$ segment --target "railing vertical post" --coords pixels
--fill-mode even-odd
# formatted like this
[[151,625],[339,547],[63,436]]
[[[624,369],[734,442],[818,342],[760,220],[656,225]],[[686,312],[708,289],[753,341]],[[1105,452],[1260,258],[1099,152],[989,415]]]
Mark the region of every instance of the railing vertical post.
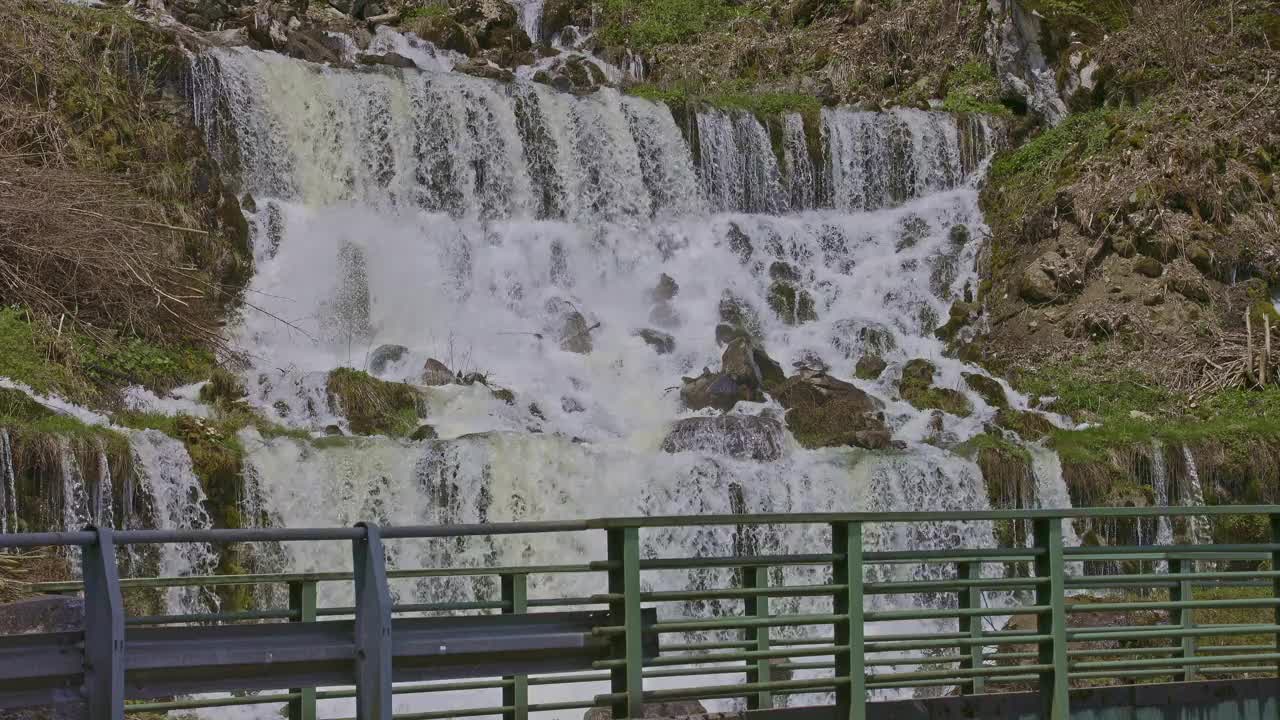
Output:
[[[295,580],[288,583],[289,595],[289,609],[296,613],[290,622],[315,622],[317,617],[317,583],[312,580]],[[288,720],[317,720],[316,688],[294,688],[290,692],[299,696],[288,703],[287,716]]]
[[846,522],[831,524],[833,553],[837,557],[833,562],[833,584],[841,586],[834,596],[834,614],[844,617],[834,625],[834,644],[847,647],[835,653],[835,678],[848,681],[836,686],[836,718],[852,720],[866,720],[866,686],[864,644],[863,538],[861,522]]
[[[1170,613],[1170,623],[1187,632],[1195,627],[1194,609],[1182,607]],[[1192,581],[1180,577],[1177,584],[1170,587],[1170,599],[1174,602],[1194,599]],[[1180,559],[1169,559],[1168,564],[1168,572],[1171,577],[1184,575],[1194,571],[1194,561]],[[1197,651],[1197,640],[1192,634],[1185,634],[1181,639],[1182,658],[1187,659],[1193,658]],[[1174,673],[1178,680],[1188,682],[1193,681],[1197,674],[1194,665],[1184,665]]]
[[1051,612],[1038,614],[1038,634],[1051,635],[1052,639],[1039,645],[1039,664],[1052,665],[1052,670],[1039,673],[1039,691],[1041,702],[1041,717],[1045,720],[1069,720],[1069,707],[1068,644],[1066,638],[1065,585],[1065,567],[1063,551],[1062,519],[1058,517],[1033,519],[1036,548],[1041,551],[1035,558],[1035,577],[1048,579],[1037,584],[1036,604],[1049,607]]
[[86,529],[97,534],[97,540],[82,549],[82,571],[84,583],[84,689],[90,720],[124,720],[124,652],[125,644],[123,600],[120,588],[113,535],[109,528],[96,528],[91,526]]
[[365,531],[363,536],[353,541],[355,608],[354,636],[356,653],[356,715],[361,720],[392,720],[391,613],[391,600],[386,576],[385,557],[380,530],[377,525],[358,523]]
[[615,720],[643,717],[643,643],[640,594],[639,529],[634,527],[607,529],[608,558],[612,566],[608,573],[608,592],[623,597],[609,602],[614,624],[624,624],[625,632],[613,640],[612,656],[625,661],[625,666],[611,669],[611,691],[616,694],[625,692],[625,698],[612,703],[612,716]]
[[[1272,543],[1280,546],[1280,514],[1271,514],[1270,519]],[[1274,550],[1271,554],[1271,571],[1280,572],[1280,550]],[[1273,599],[1280,599],[1280,577],[1274,577],[1273,582]],[[1274,623],[1280,626],[1280,605],[1274,609]],[[1275,635],[1276,646],[1280,649],[1280,632]],[[1280,676],[1280,660],[1277,664],[1277,675]]]
[[[767,683],[771,681],[771,659],[763,657],[747,661],[746,683]],[[743,568],[743,588],[762,590],[768,587],[768,567],[752,566]],[[766,652],[770,649],[769,627],[751,627],[744,629],[744,639],[752,644],[748,650]],[[744,615],[748,617],[767,617],[769,613],[769,602],[768,595],[748,595],[744,600]],[[773,705],[772,691],[760,690],[747,696],[748,710],[772,709]]]
[[[508,684],[502,688],[502,705],[513,709],[503,711],[503,720],[526,720],[528,716],[528,675],[520,674],[503,678]],[[501,599],[503,603],[503,614],[526,614],[528,609],[527,592],[527,575],[523,573],[501,575]]]
[[[975,584],[961,589],[958,593],[959,610],[977,609],[982,607],[982,591]],[[974,641],[979,641],[982,636],[982,616],[960,615],[958,631]],[[982,668],[984,648],[980,642],[974,642],[962,655],[960,665],[962,669]],[[974,561],[967,561],[957,564],[957,579],[974,582],[981,579],[982,563]],[[975,676],[962,687],[962,692],[976,694],[985,693],[985,678]]]

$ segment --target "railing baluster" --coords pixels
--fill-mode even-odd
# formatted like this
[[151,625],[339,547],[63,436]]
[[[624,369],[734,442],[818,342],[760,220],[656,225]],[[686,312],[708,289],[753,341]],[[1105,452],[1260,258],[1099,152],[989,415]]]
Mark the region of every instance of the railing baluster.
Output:
[[[977,609],[982,607],[982,590],[975,585],[958,590],[959,609]],[[983,646],[977,642],[964,651],[959,667],[966,669],[979,668],[983,666]],[[959,632],[964,633],[974,640],[980,639],[982,635],[982,617],[961,615],[959,619]],[[982,563],[967,561],[957,564],[957,578],[963,580],[976,581],[981,579]],[[975,676],[961,688],[964,693],[981,694],[985,692],[985,677]]]
[[643,716],[643,657],[638,527],[607,529],[608,560],[616,565],[608,573],[608,591],[612,594],[621,594],[624,599],[611,602],[610,607],[614,624],[625,625],[625,633],[613,639],[613,658],[625,660],[625,666],[611,670],[611,693],[625,693],[625,698],[612,704],[612,717],[616,720],[627,718],[639,718]]
[[[747,661],[746,683],[767,683],[772,681],[772,660],[763,657]],[[768,587],[768,566],[752,566],[743,568],[742,576],[744,589],[764,589]],[[744,629],[744,640],[753,643],[749,650],[767,652],[770,648],[769,627],[751,627]],[[744,598],[744,615],[748,617],[767,617],[769,613],[769,600],[767,595],[757,595]],[[749,710],[771,709],[774,703],[771,690],[761,690],[747,695],[747,704]]]
[[98,534],[96,542],[82,548],[82,571],[84,583],[84,687],[90,720],[124,720],[124,663],[125,631],[123,601],[120,588],[114,541],[111,528],[85,528]]
[[847,649],[835,654],[835,678],[848,680],[847,684],[838,685],[836,692],[836,717],[852,720],[866,720],[866,686],[864,644],[863,542],[861,522],[832,523],[832,552],[839,557],[833,563],[833,584],[843,587],[834,594],[834,614],[846,617],[834,625],[835,645],[847,645]]
[[[528,720],[528,675],[520,674],[503,678],[511,684],[502,688],[502,705],[513,709],[503,711],[503,720]],[[501,598],[504,605],[502,614],[526,614],[528,610],[527,587],[527,575],[522,573],[501,575]]]
[[[1171,624],[1185,630],[1195,628],[1194,609],[1183,607],[1169,613]],[[1178,583],[1170,588],[1170,599],[1174,602],[1194,599],[1192,581],[1181,578]],[[1195,565],[1193,561],[1182,559],[1169,559],[1168,564],[1168,571],[1171,576],[1183,575],[1195,571]],[[1181,650],[1183,659],[1190,659],[1196,655],[1197,639],[1189,634],[1181,637]],[[1184,665],[1173,673],[1176,679],[1183,681],[1193,681],[1196,676],[1195,666]]]
[[1069,720],[1069,707],[1068,644],[1066,638],[1065,585],[1065,567],[1063,551],[1062,518],[1034,518],[1033,523],[1036,548],[1045,552],[1037,556],[1034,564],[1036,577],[1048,578],[1050,582],[1037,584],[1036,605],[1050,606],[1050,613],[1038,615],[1038,633],[1052,635],[1052,640],[1039,644],[1039,663],[1052,665],[1053,669],[1039,674],[1039,692],[1041,700],[1041,717],[1045,720]]
[[[317,615],[317,582],[310,580],[295,580],[288,583],[290,610],[298,614],[290,622],[315,622]],[[290,694],[297,693],[299,697],[288,702],[287,716],[288,720],[317,720],[316,690],[313,686],[309,688],[298,688],[290,690]]]
[[379,527],[371,524],[359,523],[366,531],[364,537],[353,541],[355,601],[355,629],[357,706],[357,717],[361,720],[392,720],[391,601],[386,577],[385,556]]

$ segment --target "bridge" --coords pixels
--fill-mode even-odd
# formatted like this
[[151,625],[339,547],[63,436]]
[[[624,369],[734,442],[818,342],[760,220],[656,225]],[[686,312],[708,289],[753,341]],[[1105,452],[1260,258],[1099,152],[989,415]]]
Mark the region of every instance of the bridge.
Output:
[[[82,628],[0,637],[0,709],[46,705],[76,708],[91,720],[121,719],[129,714],[238,705],[286,706],[289,720],[315,720],[327,701],[353,699],[360,720],[490,717],[578,717],[591,708],[607,708],[614,718],[653,717],[663,703],[728,699],[747,718],[1129,718],[1280,718],[1280,506],[1034,510],[956,513],[802,514],[624,518],[454,526],[115,531],[107,529],[0,536],[0,548],[78,547],[83,580],[33,586],[37,592],[84,595]],[[348,543],[353,572],[120,579],[117,558],[123,548],[189,543]],[[576,564],[388,569],[387,550],[396,543],[488,536],[535,536],[565,533],[596,556]],[[1246,529],[1249,543],[1070,547],[1064,540],[1064,524],[1150,523],[1158,517],[1177,527],[1204,520]],[[287,587],[288,606],[222,613],[126,616],[126,593],[167,588]],[[913,530],[938,522],[999,524],[1008,546],[883,550],[877,537],[911,538]],[[653,534],[698,532],[728,526],[736,539],[732,556],[669,557],[658,554]],[[392,582],[463,578],[494,591],[465,601],[396,602]],[[813,539],[811,554],[761,554],[770,534],[785,531]],[[576,598],[547,593],[548,578],[594,580],[601,590]],[[353,605],[320,607],[324,585],[350,588]],[[393,714],[396,699],[410,696],[428,710]],[[683,590],[654,580],[664,573],[680,573]],[[465,692],[467,708],[432,700]],[[210,698],[199,694],[249,690]]]

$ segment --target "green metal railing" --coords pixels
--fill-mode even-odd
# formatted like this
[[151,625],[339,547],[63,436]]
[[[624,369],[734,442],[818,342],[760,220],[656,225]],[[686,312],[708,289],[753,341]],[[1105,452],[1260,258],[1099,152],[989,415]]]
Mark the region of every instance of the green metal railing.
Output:
[[[615,718],[640,717],[644,703],[734,698],[754,709],[778,707],[795,694],[831,699],[840,717],[865,718],[868,702],[923,687],[951,687],[964,694],[1028,691],[1039,693],[1044,718],[1067,720],[1072,687],[1094,684],[1277,676],[1280,667],[1280,506],[1096,509],[959,513],[830,514],[627,518],[566,522],[430,528],[431,538],[575,531],[601,535],[602,558],[577,564],[387,570],[388,579],[495,577],[498,597],[395,605],[394,613],[528,613],[546,609],[609,608],[611,621],[593,632],[610,640],[611,655],[589,672],[396,685],[396,695],[472,691],[480,698],[476,707],[399,715],[409,719],[499,716],[519,720],[541,711],[568,717],[589,707],[610,707]],[[1066,548],[1062,524],[1073,519],[1143,519],[1189,516],[1262,516],[1271,532],[1267,543]],[[130,617],[128,624],[313,622],[353,613],[354,607],[318,607],[318,585],[352,580],[350,572],[122,579],[122,590],[240,585],[288,587],[289,607],[227,613]],[[661,558],[643,543],[646,531],[717,526],[747,527],[808,525],[815,543],[812,554]],[[1014,521],[1027,521],[1033,529],[1030,546],[887,551],[868,549],[869,528],[890,524]],[[130,705],[130,711],[165,711],[229,705],[286,704],[291,720],[315,719],[319,701],[355,697],[355,690],[301,688],[285,692],[210,700],[198,698]],[[584,573],[602,576],[604,591],[584,597],[530,598],[528,578]],[[567,701],[531,702],[540,688],[606,682],[610,690]],[[657,573],[682,571],[721,581],[722,586],[679,590],[654,582]],[[658,633],[662,653],[646,661],[641,653],[645,633]],[[37,584],[42,592],[76,593],[83,585],[74,582]],[[384,539],[424,538],[411,528],[384,528]],[[658,607],[658,624],[642,626],[641,609]],[[715,604],[719,612],[688,613],[688,603]],[[656,679],[684,681],[686,686],[652,688]],[[237,531],[235,541],[254,540],[253,531]]]

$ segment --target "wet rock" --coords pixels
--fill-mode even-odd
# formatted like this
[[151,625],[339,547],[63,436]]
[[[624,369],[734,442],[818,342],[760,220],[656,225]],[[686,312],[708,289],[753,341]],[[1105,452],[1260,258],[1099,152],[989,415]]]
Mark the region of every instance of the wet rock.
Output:
[[507,388],[491,387],[490,390],[492,397],[505,403],[508,405],[515,406],[515,395],[513,391]]
[[382,65],[399,68],[408,69],[416,69],[417,65],[413,60],[398,53],[392,52],[380,54],[372,54],[364,53],[359,56],[359,62],[364,65]]
[[949,231],[949,239],[954,245],[961,246],[967,244],[971,239],[971,232],[966,224],[958,224],[951,227]]
[[748,303],[727,291],[722,296],[718,309],[721,322],[734,328],[740,334],[752,338],[759,338],[761,334],[761,324],[755,309]]
[[382,375],[388,367],[400,361],[408,352],[408,348],[402,345],[392,344],[385,344],[377,347],[371,352],[368,363],[369,372],[376,376]]
[[602,69],[588,58],[580,55],[559,56],[549,67],[539,73],[541,78],[535,76],[535,80],[550,85],[560,91],[581,94],[592,93],[608,83],[607,77]]
[[725,323],[721,323],[716,326],[715,333],[716,341],[718,345],[726,345],[735,339],[741,337],[748,337],[741,329],[732,325]]
[[457,52],[468,55],[476,53],[479,49],[477,43],[464,26],[456,21],[450,15],[436,15],[414,19],[407,27],[423,39],[429,41],[438,48]]
[[1052,432],[1056,427],[1042,414],[1031,411],[1022,411],[1007,407],[998,410],[995,420],[997,426],[1010,430],[1018,434],[1024,440],[1033,441],[1043,438]]
[[665,273],[662,273],[657,284],[650,292],[650,299],[655,302],[662,302],[669,301],[678,295],[679,287],[675,280]]
[[649,314],[649,321],[660,328],[673,329],[680,327],[682,323],[681,317],[678,312],[670,302],[662,301],[654,305]]
[[[683,700],[664,703],[647,703],[643,705],[640,718],[644,720],[664,720],[674,718],[678,718],[702,716],[707,714],[707,709],[698,701]],[[584,714],[584,720],[611,720],[612,714],[610,708],[591,708]]]
[[516,9],[513,5],[502,0],[457,0],[451,3],[453,19],[465,26],[475,39],[480,49],[499,48],[511,46],[518,50],[527,50],[531,43],[520,26]]
[[933,381],[936,369],[932,363],[923,359],[913,359],[904,366],[899,387],[901,397],[916,408],[921,410],[938,409],[964,418],[972,413],[971,404],[961,392],[951,389],[933,387]]
[[749,236],[735,223],[731,222],[726,236],[726,240],[730,249],[738,258],[740,262],[745,265],[751,258],[753,254],[753,247]]
[[808,448],[848,446],[876,449],[890,448],[892,436],[885,424],[880,402],[855,386],[822,373],[802,372],[787,380],[775,393],[775,397],[786,410],[786,423],[799,443]]
[[892,329],[885,325],[858,320],[843,320],[836,323],[833,329],[831,344],[849,360],[867,354],[885,356],[897,348],[897,341]]
[[344,435],[342,429],[337,424],[331,424],[326,426],[323,430],[324,436],[339,437]]
[[425,424],[421,425],[408,436],[408,439],[414,441],[420,441],[436,439],[439,436],[432,426]]
[[575,398],[569,396],[561,397],[561,405],[562,411],[568,414],[576,413],[585,411],[585,407]]
[[762,386],[762,376],[760,368],[756,364],[754,354],[754,347],[750,340],[740,338],[730,343],[722,355],[722,372],[727,374],[740,384],[751,385],[758,388]]
[[590,333],[594,326],[589,325],[585,317],[579,311],[572,311],[565,316],[559,335],[559,344],[561,349],[570,352],[581,354],[589,354],[593,348],[592,338]]
[[887,367],[886,361],[876,354],[867,354],[860,357],[855,366],[855,377],[862,380],[875,380],[879,378]]
[[453,69],[454,71],[473,76],[503,82],[510,82],[514,80],[514,74],[509,70],[490,63],[473,60],[456,64]]
[[554,36],[566,28],[572,26],[589,27],[592,23],[592,12],[591,3],[587,0],[547,0],[544,4],[539,38],[532,38],[536,42],[549,43]]
[[754,389],[750,386],[740,384],[726,373],[715,373],[708,370],[696,378],[683,378],[680,394],[682,401],[686,407],[692,410],[700,410],[708,407],[728,412],[740,401],[757,402],[763,401],[763,396],[758,389]]
[[1160,261],[1152,257],[1147,256],[1143,256],[1134,261],[1133,267],[1133,271],[1138,274],[1151,278],[1158,278],[1163,274],[1164,268]]
[[822,357],[812,350],[805,349],[798,352],[798,358],[792,362],[793,368],[799,371],[810,371],[814,372],[825,373],[830,370],[830,366]]
[[429,358],[424,365],[423,372],[421,378],[422,384],[430,386],[439,386],[451,384],[456,380],[455,376],[446,365],[434,358]]
[[675,350],[675,340],[672,335],[657,330],[645,328],[636,332],[636,335],[641,338],[660,355],[669,354]]
[[987,404],[994,408],[1008,408],[1008,400],[1004,389],[999,382],[989,377],[975,373],[963,373],[962,377],[968,387],[982,397]]
[[769,274],[771,279],[777,281],[792,282],[796,282],[800,280],[800,275],[791,264],[781,261],[774,261],[769,268]]
[[756,416],[727,415],[715,417],[700,417],[678,420],[662,443],[662,450],[671,453],[688,451],[701,452],[760,462],[777,460],[781,457],[784,445],[782,424],[775,420]]

